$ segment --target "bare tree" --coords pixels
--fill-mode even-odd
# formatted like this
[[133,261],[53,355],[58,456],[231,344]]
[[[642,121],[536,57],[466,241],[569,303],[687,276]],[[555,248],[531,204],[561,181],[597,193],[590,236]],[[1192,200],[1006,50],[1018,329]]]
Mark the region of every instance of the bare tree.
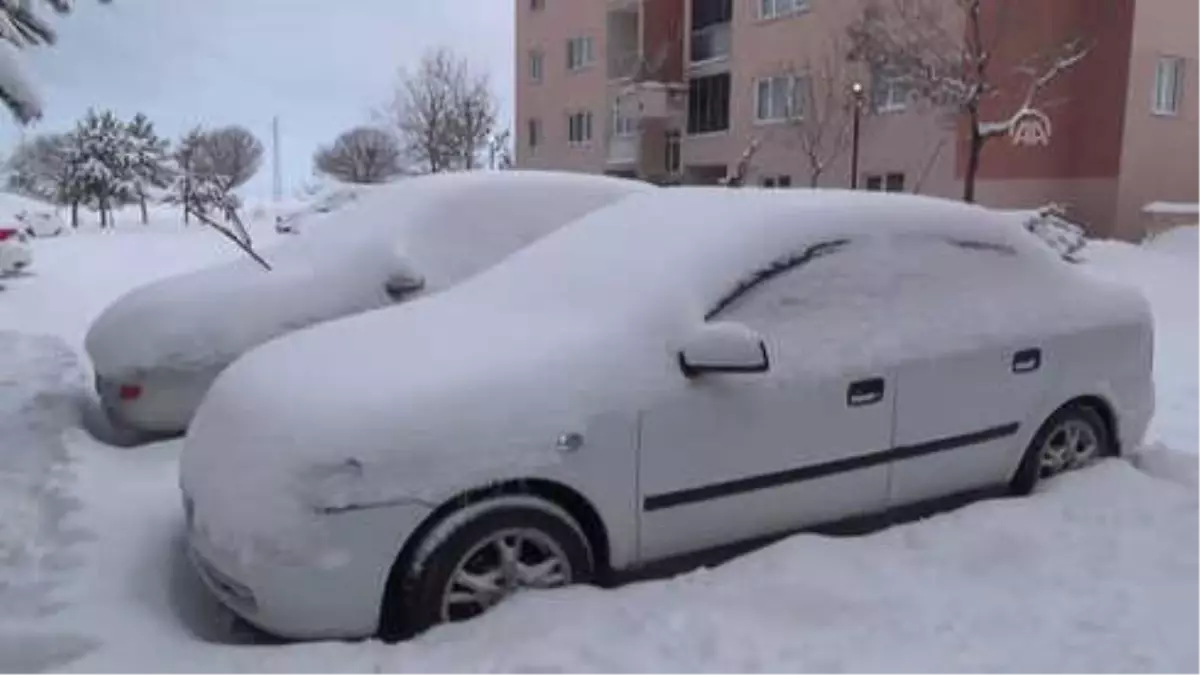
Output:
[[393,135],[380,129],[366,126],[355,128],[341,134],[332,145],[318,149],[314,156],[314,165],[317,171],[349,183],[363,184],[382,183],[400,174],[402,170],[400,159],[401,154],[399,144]]
[[204,133],[201,142],[201,154],[196,159],[203,165],[200,172],[219,178],[223,182],[225,191],[233,190],[249,181],[261,168],[264,152],[263,144],[246,128],[234,125],[211,130]]
[[810,187],[818,187],[825,171],[847,151],[851,143],[855,100],[850,91],[850,79],[847,74],[845,52],[836,40],[827,52],[819,59],[810,60],[801,71],[794,74],[792,95],[794,108],[789,116],[795,144],[808,165]]
[[[982,149],[989,140],[1007,134],[1036,111],[1043,93],[1058,77],[1080,63],[1089,52],[1090,42],[1081,35],[1049,44],[1022,59],[1014,73],[1025,81],[1022,94],[1011,112],[994,121],[983,120],[985,103],[1002,97],[1008,80],[996,72],[993,61],[1007,28],[1005,11],[1015,11],[1010,5],[1023,3],[991,3],[984,0],[869,0],[862,14],[848,27],[851,59],[869,65],[877,85],[882,79],[910,89],[912,96],[946,110],[967,124],[968,150],[963,199],[974,202]],[[1020,29],[1029,30],[1027,24],[1019,24]],[[994,12],[984,9],[995,5]]]
[[752,138],[736,163],[728,168],[726,175],[717,182],[721,185],[732,188],[738,188],[743,187],[752,167],[752,163],[761,146],[761,141],[757,138]]
[[403,153],[412,164],[429,173],[476,168],[497,123],[497,101],[486,76],[474,74],[466,60],[443,48],[426,54],[415,73],[401,71],[397,88],[392,101],[381,114],[396,130]]
[[73,200],[76,185],[74,165],[71,161],[71,137],[67,134],[47,134],[20,145],[9,159],[6,167],[8,174],[7,182],[9,189],[15,192],[61,205],[67,205]]

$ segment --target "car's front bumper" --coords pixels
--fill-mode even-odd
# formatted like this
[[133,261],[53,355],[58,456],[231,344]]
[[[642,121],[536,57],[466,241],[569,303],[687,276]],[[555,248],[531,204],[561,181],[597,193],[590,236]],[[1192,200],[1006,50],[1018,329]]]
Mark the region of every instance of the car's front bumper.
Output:
[[302,560],[291,553],[286,560],[261,553],[246,557],[254,562],[240,562],[237,553],[218,549],[189,516],[188,539],[189,554],[200,578],[219,600],[247,622],[271,634],[290,639],[343,639],[369,637],[377,633],[382,600],[391,568],[406,539],[431,512],[430,507],[415,503],[403,503],[386,507],[321,516],[321,547]]

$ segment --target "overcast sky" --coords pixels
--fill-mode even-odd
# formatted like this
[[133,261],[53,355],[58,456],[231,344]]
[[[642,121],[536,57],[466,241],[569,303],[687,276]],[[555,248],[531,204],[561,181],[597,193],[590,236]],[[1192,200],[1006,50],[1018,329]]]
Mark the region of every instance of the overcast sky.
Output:
[[[272,115],[281,115],[284,185],[290,191],[310,176],[312,150],[349,126],[369,119],[370,111],[389,99],[398,67],[415,64],[427,49],[446,44],[469,59],[475,68],[490,73],[506,122],[511,115],[514,15],[512,0],[116,0],[109,6],[78,0],[76,13],[56,21],[61,41],[54,47],[27,50],[25,58],[46,99],[46,118],[26,133],[66,129],[90,106],[110,108],[125,116],[144,110],[158,125],[162,134],[173,136],[193,125],[245,124],[269,146]],[[0,120],[0,142],[7,151],[20,138],[17,126],[6,113]],[[271,189],[269,162],[249,189],[265,197]]]

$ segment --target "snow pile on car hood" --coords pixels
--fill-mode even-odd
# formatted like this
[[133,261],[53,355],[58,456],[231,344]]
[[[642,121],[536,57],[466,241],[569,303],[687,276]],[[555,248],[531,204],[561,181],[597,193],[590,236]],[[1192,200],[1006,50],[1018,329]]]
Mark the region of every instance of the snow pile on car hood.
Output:
[[[1076,297],[1074,291],[1093,283],[1005,216],[934,199],[868,197],[847,193],[775,195],[747,191],[683,189],[629,199],[586,218],[514,255],[508,262],[438,296],[304,330],[249,353],[218,379],[192,424],[183,459],[183,479],[208,507],[237,509],[242,494],[255,493],[255,513],[217,519],[234,527],[278,529],[269,512],[294,513],[302,501],[313,507],[313,475],[351,474],[366,478],[357,499],[434,498],[450,484],[512,476],[558,460],[552,442],[563,430],[586,430],[596,419],[632,411],[682,384],[674,353],[717,302],[744,281],[747,273],[831,238],[939,237],[945,242],[1000,247],[995,305],[966,292],[962,308],[897,303],[879,318],[857,310],[868,295],[885,308],[892,296],[879,256],[890,252],[885,243],[835,280],[847,301],[812,308],[826,319],[824,333],[804,350],[814,368],[837,370],[858,359],[916,357],[946,348],[945,341],[978,339],[997,333],[1041,334],[1049,328],[1095,325],[1122,311],[1144,319],[1148,306],[1135,291],[1115,287]],[[895,225],[885,233],[864,225],[873,211]],[[930,332],[937,321],[951,324],[953,330]],[[318,493],[317,500],[343,497]]]

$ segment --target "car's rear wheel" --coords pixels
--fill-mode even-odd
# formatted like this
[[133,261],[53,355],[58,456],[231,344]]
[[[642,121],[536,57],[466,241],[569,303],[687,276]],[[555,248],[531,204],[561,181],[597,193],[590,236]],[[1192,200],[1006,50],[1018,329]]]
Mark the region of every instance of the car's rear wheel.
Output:
[[1115,455],[1115,447],[1111,432],[1101,414],[1093,407],[1080,403],[1072,403],[1060,409],[1046,421],[1034,436],[1010,485],[1013,493],[1023,495],[1031,493],[1039,482],[1086,465],[1100,458]]
[[593,577],[594,563],[588,540],[580,528],[565,512],[551,504],[530,499],[502,500],[467,507],[470,512],[450,516],[442,526],[434,528],[421,547],[425,555],[418,555],[407,575],[400,614],[407,634],[415,634],[437,624],[467,620],[479,616],[514,594],[525,591],[550,589],[588,581]]

